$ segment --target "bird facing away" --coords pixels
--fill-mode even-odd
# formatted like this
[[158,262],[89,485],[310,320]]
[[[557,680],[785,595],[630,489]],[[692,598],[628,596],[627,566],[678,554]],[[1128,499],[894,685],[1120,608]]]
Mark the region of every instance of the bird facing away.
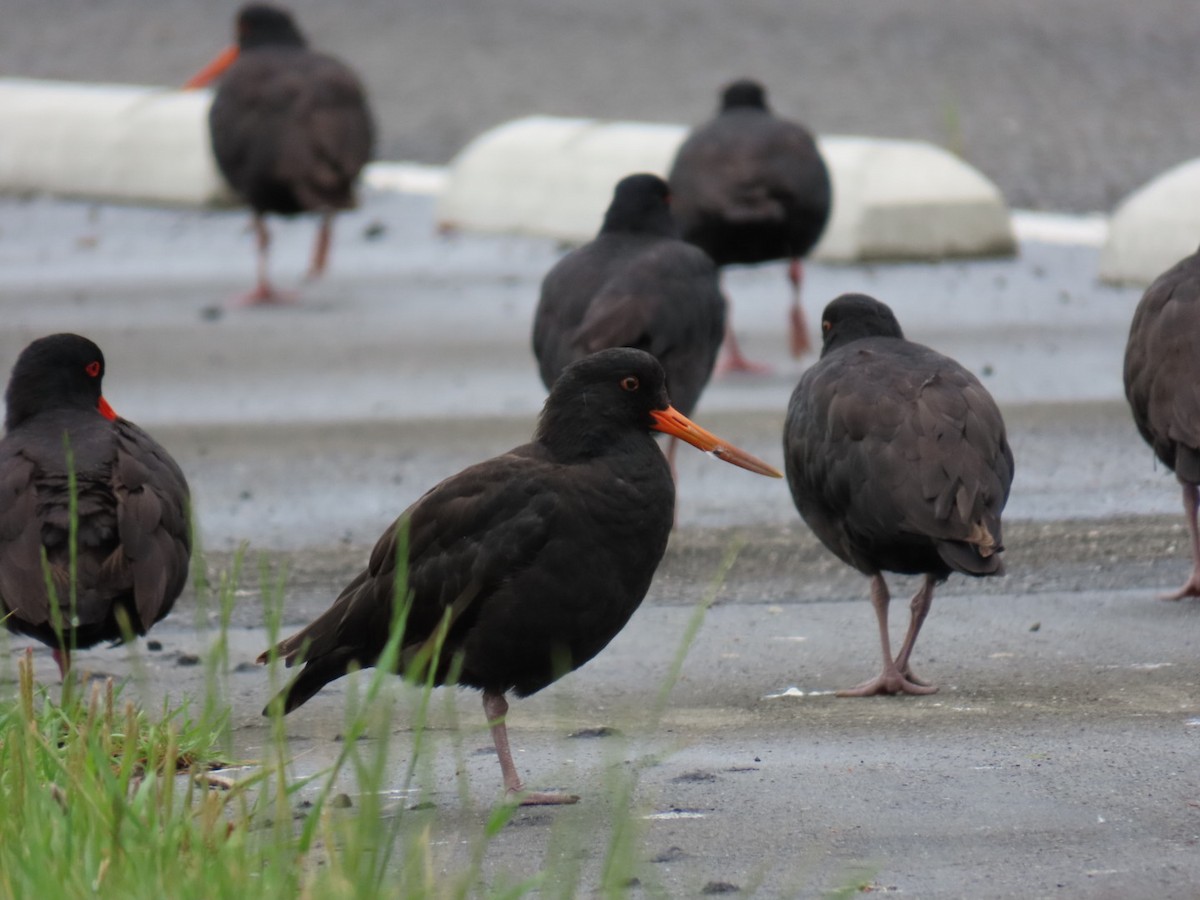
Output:
[[[832,194],[828,169],[812,136],[801,124],[775,117],[767,104],[765,88],[753,80],[739,80],[725,87],[717,116],[693,130],[678,150],[668,179],[672,196],[672,211],[681,225],[683,237],[706,251],[719,267],[781,259],[789,260],[788,276],[792,286],[792,302],[789,315],[791,353],[798,357],[809,349],[810,341],[800,302],[803,274],[802,259],[820,239],[830,214]],[[741,355],[730,323],[718,371],[763,371],[765,367],[750,363]]]
[[[621,179],[596,239],[564,256],[544,277],[533,327],[533,348],[543,383],[549,389],[567,365],[603,348],[626,346],[650,352],[664,368],[673,405],[685,415],[691,416],[712,371],[722,339],[725,311],[715,265],[702,250],[680,239],[670,212],[667,184],[656,175],[638,174]],[[671,442],[669,454],[671,459],[677,442]]]
[[[93,341],[75,334],[56,334],[33,341],[17,358],[6,392],[5,436],[0,441],[0,612],[9,631],[30,636],[50,646],[65,679],[72,650],[145,632],[169,612],[186,582],[191,544],[188,488],[182,472],[164,448],[139,427],[115,414],[100,392],[106,361]],[[72,561],[72,535],[77,552]]]
[[[989,393],[972,374],[950,358],[905,339],[890,307],[870,297],[849,293],[832,300],[822,315],[823,347],[820,360],[803,375],[790,400],[784,432],[785,469],[795,504],[807,524],[830,552],[871,578],[871,597],[879,625],[884,671],[876,678],[839,694],[845,696],[936,692],[936,688],[912,674],[910,657],[935,589],[952,571],[980,577],[1002,573],[1001,516],[1013,478],[1014,463],[1001,414]],[[911,603],[911,620],[899,654],[891,655],[887,618],[889,595],[883,571],[926,576]]]
[[1200,532],[1197,525],[1198,493],[1200,482],[1200,250],[1161,274],[1146,290],[1133,316],[1124,362],[1125,391],[1137,428],[1159,459],[1174,472],[1182,488],[1184,507],[1191,539],[1193,570],[1182,588],[1163,598],[1172,600],[1200,596]]
[[266,213],[289,215],[305,212],[319,213],[321,222],[308,277],[317,278],[326,270],[334,212],[355,207],[355,182],[372,154],[373,126],[362,85],[354,72],[340,61],[311,50],[288,12],[266,4],[244,5],[236,19],[237,44],[224,51],[185,85],[190,88],[203,86],[224,74],[209,113],[211,143],[219,169],[236,193],[252,207],[258,246],[258,280],[256,288],[241,299],[244,304],[270,304],[289,299],[272,288],[266,271],[270,236],[264,219]]
[[619,632],[642,601],[666,546],[673,519],[674,487],[666,461],[650,434],[655,430],[672,434],[735,465],[778,478],[782,474],[698,427],[670,407],[661,366],[643,351],[620,348],[601,351],[568,366],[550,391],[532,441],[447,478],[415,502],[377,542],[366,569],[348,584],[326,613],[258,659],[266,663],[272,653],[306,667],[276,699],[288,713],[353,666],[374,666],[384,648],[395,612],[397,548],[407,546],[408,607],[398,666],[408,674],[423,677],[420,660],[444,640],[433,674],[436,684],[452,682],[481,690],[508,796],[527,805],[575,802],[574,795],[525,791],[510,754],[505,721],[508,691],[522,697],[538,691],[591,659]]

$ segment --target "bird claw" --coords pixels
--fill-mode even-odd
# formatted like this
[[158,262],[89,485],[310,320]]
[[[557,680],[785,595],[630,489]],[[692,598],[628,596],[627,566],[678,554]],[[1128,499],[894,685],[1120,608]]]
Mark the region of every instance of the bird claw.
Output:
[[259,306],[279,306],[292,305],[298,303],[298,296],[295,292],[279,291],[272,288],[260,286],[249,292],[237,296],[231,300],[229,305],[234,308],[241,308]]
[[1179,601],[1187,597],[1200,597],[1200,573],[1195,573],[1181,589],[1172,593],[1159,595],[1159,599],[1167,601]]
[[714,375],[723,375],[733,373],[742,373],[756,375],[769,375],[773,371],[771,366],[751,361],[739,353],[733,354],[722,353],[714,368]]
[[506,795],[506,802],[521,806],[562,805],[571,805],[576,803],[581,799],[578,795],[554,792],[527,791],[523,790],[507,790]]
[[885,673],[852,688],[836,691],[836,697],[864,697],[868,696],[905,694],[918,695],[927,695],[935,693],[939,690],[937,686],[920,680],[910,674]]
[[807,328],[800,309],[795,307],[790,310],[789,317],[790,322],[789,343],[790,351],[793,358],[798,358],[809,352],[812,348]]

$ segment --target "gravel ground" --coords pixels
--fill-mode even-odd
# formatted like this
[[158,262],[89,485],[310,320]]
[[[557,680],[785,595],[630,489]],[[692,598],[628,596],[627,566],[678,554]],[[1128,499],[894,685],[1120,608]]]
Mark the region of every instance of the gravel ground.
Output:
[[[1168,167],[1200,154],[1200,117],[1193,115],[1200,74],[1200,20],[1193,0],[858,0],[852,3],[823,0],[685,0],[584,2],[580,0],[439,0],[400,5],[388,0],[359,0],[351,4],[296,0],[291,4],[315,45],[352,61],[368,85],[380,124],[379,158],[445,162],[471,137],[501,121],[533,113],[697,123],[711,113],[719,85],[742,74],[759,77],[768,85],[777,109],[823,132],[927,139],[956,151],[995,180],[1016,208],[1107,212],[1121,197]],[[176,0],[108,0],[59,4],[33,0],[5,0],[6,27],[0,30],[0,75],[167,84],[181,83],[229,38],[235,4]]]

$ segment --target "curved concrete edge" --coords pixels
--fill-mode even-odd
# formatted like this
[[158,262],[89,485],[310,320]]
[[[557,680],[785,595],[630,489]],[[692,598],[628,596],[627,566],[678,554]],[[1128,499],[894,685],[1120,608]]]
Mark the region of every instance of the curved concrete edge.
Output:
[[44,192],[57,195],[122,201],[190,205],[223,205],[237,202],[218,172],[210,150],[206,117],[212,99],[210,91],[185,91],[130,85],[88,84],[19,79],[0,79],[0,190],[19,193]]
[[[471,141],[450,164],[448,180],[435,212],[442,228],[537,235],[573,242],[585,242],[596,233],[617,180],[639,170],[665,175],[688,128],[678,125],[533,116],[504,123]],[[944,150],[924,142],[829,136],[818,139],[834,184],[834,210],[826,234],[814,252],[815,258],[841,262],[920,259],[1011,254],[1016,246],[1009,211],[997,187],[976,170]]]
[[1195,252],[1200,242],[1200,159],[1194,159],[1170,169],[1133,192],[1119,204],[1111,216],[1107,240],[1102,248],[1099,265],[1101,279],[1109,283],[1146,286],[1181,259]]
[[473,139],[449,164],[449,176],[435,213],[440,228],[534,235],[581,243],[595,236],[618,179],[638,171],[665,174],[687,130],[682,126],[616,122],[588,119],[533,116],[505,123]]

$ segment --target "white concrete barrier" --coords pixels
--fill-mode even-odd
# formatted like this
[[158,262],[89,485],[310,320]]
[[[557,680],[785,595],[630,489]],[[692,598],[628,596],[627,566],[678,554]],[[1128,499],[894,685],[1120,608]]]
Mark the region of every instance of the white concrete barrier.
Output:
[[207,112],[212,99],[210,91],[183,91],[140,86],[0,79],[0,190],[8,192],[45,192],[59,195],[136,202],[200,205],[235,203],[212,158],[207,129]]
[[[515,120],[484,133],[465,147],[450,165],[449,180],[437,207],[438,224],[449,228],[540,235],[576,242],[588,241],[598,228],[617,180],[637,170],[665,174],[687,130],[686,126],[537,116]],[[834,184],[834,211],[824,237],[813,256],[836,261],[928,259],[1013,253],[1015,242],[1009,212],[997,187],[980,173],[942,149],[924,142],[831,136],[818,139]]]
[[1172,168],[1133,192],[1118,205],[1110,219],[1108,235],[1100,256],[1100,277],[1106,281],[1119,284],[1147,285],[1179,260],[1195,252],[1200,242],[1200,159],[1195,159]]

